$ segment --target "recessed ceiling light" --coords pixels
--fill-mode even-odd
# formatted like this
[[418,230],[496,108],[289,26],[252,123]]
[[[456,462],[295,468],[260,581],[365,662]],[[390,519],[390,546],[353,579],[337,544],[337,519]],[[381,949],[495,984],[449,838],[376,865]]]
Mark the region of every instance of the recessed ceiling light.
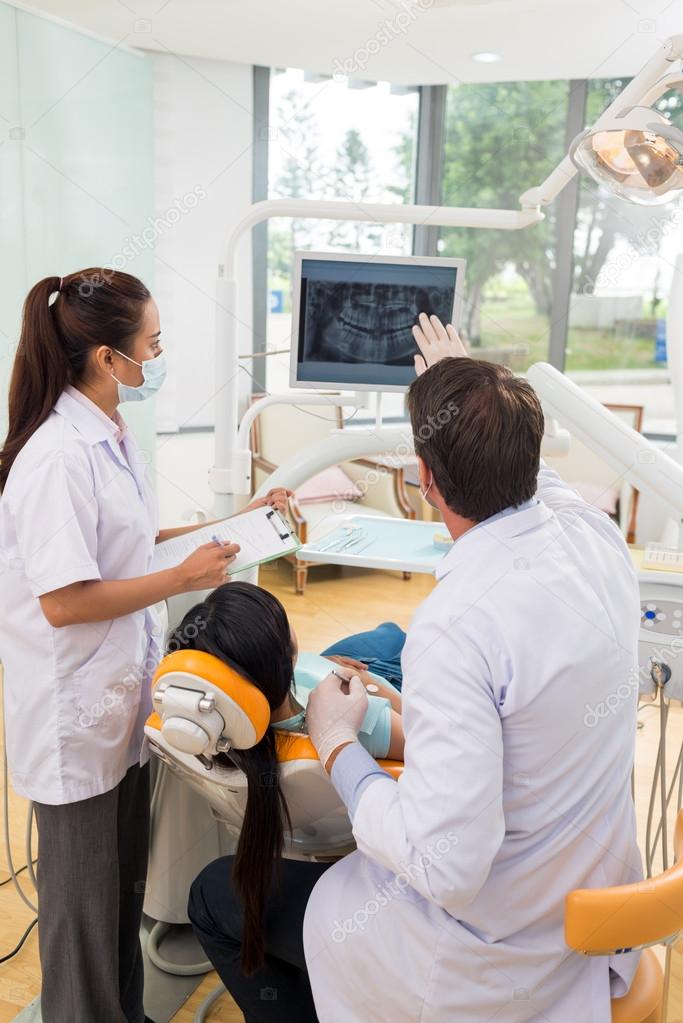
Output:
[[473,60],[483,63],[493,63],[502,59],[501,55],[491,52],[480,52],[471,55]]

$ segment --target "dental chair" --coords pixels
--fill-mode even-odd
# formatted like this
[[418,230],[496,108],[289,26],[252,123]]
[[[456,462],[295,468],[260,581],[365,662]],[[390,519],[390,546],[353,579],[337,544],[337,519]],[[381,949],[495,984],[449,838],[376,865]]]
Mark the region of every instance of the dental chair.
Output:
[[[683,1018],[683,878],[683,810],[677,817],[674,844],[676,864],[657,876],[635,883],[611,888],[575,890],[567,897],[565,911],[565,939],[569,948],[587,955],[614,955],[620,951],[641,948],[643,952],[629,992],[624,997],[611,999],[611,1023],[680,1023]],[[666,945],[666,959],[664,972],[652,947],[656,944]]]
[[[206,652],[180,649],[163,657],[152,681],[153,710],[144,727],[152,751],[170,773],[190,787],[209,806],[212,817],[230,836],[229,849],[234,852],[245,812],[247,797],[247,778],[230,756],[232,752],[250,748],[259,743],[270,723],[270,708],[264,694],[236,668]],[[279,781],[290,813],[292,831],[285,830],[285,857],[316,861],[332,861],[354,850],[355,844],[347,812],[319,761],[315,747],[307,735],[282,732],[276,734]],[[210,1009],[226,990],[220,984],[201,1005],[193,1020],[202,1023]],[[398,779],[404,765],[398,761],[377,760],[390,775]],[[193,876],[189,877],[183,899],[185,904]],[[206,972],[201,967],[193,972]]]

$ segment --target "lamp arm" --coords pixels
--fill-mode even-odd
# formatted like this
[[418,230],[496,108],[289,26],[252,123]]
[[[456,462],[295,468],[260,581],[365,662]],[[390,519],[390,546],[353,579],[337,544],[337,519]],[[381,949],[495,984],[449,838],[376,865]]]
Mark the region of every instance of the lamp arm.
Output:
[[223,272],[218,274],[230,278],[237,244],[244,233],[255,225],[272,217],[290,217],[298,219],[328,219],[336,221],[347,220],[378,223],[401,223],[419,225],[516,230],[539,222],[545,218],[538,209],[515,210],[423,205],[402,203],[371,203],[350,201],[283,198],[262,200],[253,204],[246,215],[229,231],[223,247],[224,257]]
[[683,74],[680,70],[676,72],[671,72],[662,76],[643,96],[639,104],[641,106],[650,107],[669,90],[677,86],[683,85]]

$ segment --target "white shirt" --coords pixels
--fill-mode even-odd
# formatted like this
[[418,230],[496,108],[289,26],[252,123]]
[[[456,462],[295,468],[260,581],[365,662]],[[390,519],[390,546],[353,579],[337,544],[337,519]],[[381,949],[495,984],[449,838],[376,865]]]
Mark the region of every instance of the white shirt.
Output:
[[[305,912],[304,946],[320,1023],[444,1023],[451,1020],[556,1023],[603,1023],[610,1018],[609,994],[623,995],[635,968],[638,953],[609,958],[587,958],[569,952],[563,937],[564,900],[571,889],[625,884],[642,878],[630,784],[634,751],[638,692],[637,651],[640,609],[638,585],[623,538],[608,517],[585,503],[549,469],[539,473],[538,503],[465,532],[437,568],[438,584],[413,617],[402,658],[405,769],[398,783],[386,775],[363,780],[365,753],[353,745],[339,755],[340,774],[355,770],[357,781],[347,791],[359,793],[352,828],[359,850],[332,866],[316,885]],[[614,709],[604,717],[595,715],[599,703]]]
[[149,608],[111,620],[52,628],[42,612],[38,596],[78,581],[124,579],[146,575],[150,568],[157,527],[156,504],[144,457],[118,412],[112,419],[71,385],[62,394],[47,419],[29,439],[12,466],[0,503],[0,655],[4,668],[4,700],[8,758],[14,787],[19,794],[42,803],[59,804],[81,800],[114,788],[133,764],[147,760],[143,728],[151,707],[149,681],[160,656],[160,628],[156,614]]

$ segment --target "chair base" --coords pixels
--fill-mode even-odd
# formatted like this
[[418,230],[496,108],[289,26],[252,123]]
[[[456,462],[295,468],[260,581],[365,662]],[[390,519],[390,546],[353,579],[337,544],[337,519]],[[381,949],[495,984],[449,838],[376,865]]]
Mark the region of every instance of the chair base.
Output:
[[661,1023],[664,978],[662,968],[653,949],[647,948],[641,955],[639,964],[628,993],[624,997],[612,999],[611,1006],[611,1023]]

